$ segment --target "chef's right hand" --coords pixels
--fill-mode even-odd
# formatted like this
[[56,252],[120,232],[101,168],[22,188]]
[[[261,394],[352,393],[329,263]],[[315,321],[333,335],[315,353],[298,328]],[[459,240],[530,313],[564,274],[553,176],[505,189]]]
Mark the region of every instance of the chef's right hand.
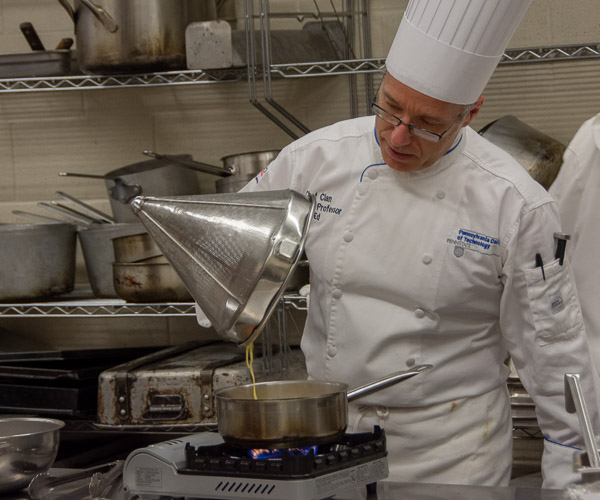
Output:
[[195,308],[197,320],[199,325],[204,328],[209,328],[212,326],[210,321],[206,316],[202,310],[196,302],[195,304]]

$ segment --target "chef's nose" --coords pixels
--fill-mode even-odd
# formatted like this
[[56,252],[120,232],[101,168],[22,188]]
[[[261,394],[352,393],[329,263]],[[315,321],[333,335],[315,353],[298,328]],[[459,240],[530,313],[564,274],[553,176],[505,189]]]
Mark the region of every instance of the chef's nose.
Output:
[[413,137],[409,129],[409,126],[403,122],[398,125],[394,126],[391,133],[391,142],[392,146],[402,146],[406,145],[410,143]]

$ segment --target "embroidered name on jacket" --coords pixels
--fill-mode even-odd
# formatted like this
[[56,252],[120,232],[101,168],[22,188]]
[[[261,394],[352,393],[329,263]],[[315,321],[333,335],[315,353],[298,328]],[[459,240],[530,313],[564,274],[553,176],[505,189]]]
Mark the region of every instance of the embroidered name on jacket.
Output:
[[316,198],[316,202],[315,211],[312,218],[319,221],[322,213],[338,215],[338,216],[342,213],[342,209],[333,205],[333,197],[324,192],[316,192],[311,195]]
[[464,253],[465,250],[475,251],[482,254],[499,256],[499,240],[495,237],[490,236],[465,229],[459,229],[456,236],[453,238],[447,238],[447,243],[455,246],[453,254],[457,257],[461,257]]

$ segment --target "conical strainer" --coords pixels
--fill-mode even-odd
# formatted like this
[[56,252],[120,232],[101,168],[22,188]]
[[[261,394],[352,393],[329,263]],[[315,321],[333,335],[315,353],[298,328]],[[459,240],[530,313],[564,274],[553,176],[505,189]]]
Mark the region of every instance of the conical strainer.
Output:
[[238,193],[166,197],[136,197],[131,204],[134,211],[177,272],[219,336],[243,346],[254,340],[264,326],[285,288],[286,282],[293,271],[301,255],[314,206],[314,199],[309,200],[295,191],[283,190],[254,193]]

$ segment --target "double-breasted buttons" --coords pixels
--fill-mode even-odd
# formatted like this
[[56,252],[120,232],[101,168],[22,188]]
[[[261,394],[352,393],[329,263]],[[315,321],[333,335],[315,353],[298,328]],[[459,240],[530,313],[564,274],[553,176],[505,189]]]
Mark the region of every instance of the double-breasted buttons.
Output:
[[417,308],[414,312],[415,317],[419,318],[420,319],[425,317],[425,312],[423,309],[419,308]]

